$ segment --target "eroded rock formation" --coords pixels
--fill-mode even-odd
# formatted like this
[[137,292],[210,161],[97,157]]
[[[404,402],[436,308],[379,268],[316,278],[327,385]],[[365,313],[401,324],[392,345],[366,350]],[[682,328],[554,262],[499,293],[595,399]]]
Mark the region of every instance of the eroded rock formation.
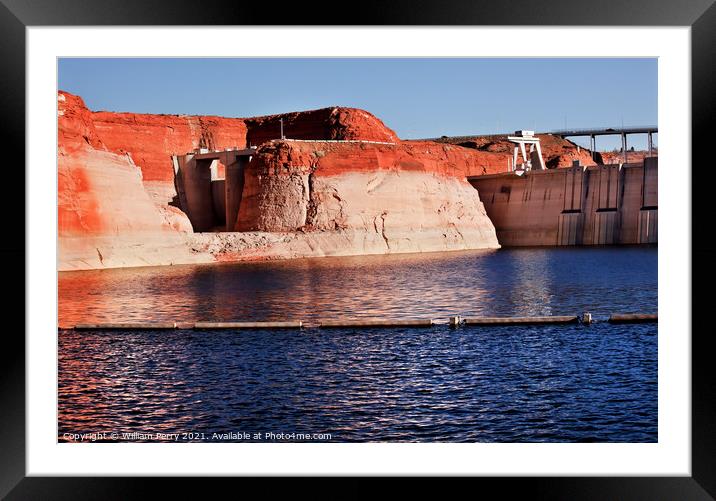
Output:
[[333,107],[303,112],[298,112],[244,119],[248,129],[247,138],[247,144],[257,146],[268,141],[281,138],[281,120],[283,120],[283,128],[284,136],[294,139],[315,140],[358,140],[384,142],[399,142],[397,135],[375,116],[363,110],[341,107]]
[[[58,225],[60,270],[164,264],[359,254],[493,248],[500,246],[477,191],[466,181],[465,177],[505,171],[513,146],[502,139],[470,138],[463,144],[428,141],[402,141],[380,119],[363,110],[338,107],[254,118],[90,112],[78,96],[62,92],[58,93]],[[245,171],[243,192],[235,232],[195,234],[185,213],[181,210],[173,180],[172,154],[182,154],[199,149],[245,148],[250,145],[259,147]],[[590,164],[591,154],[562,139],[542,135],[544,157],[549,166],[570,166],[575,158]],[[280,140],[282,120],[284,135],[290,139]]]
[[222,150],[226,148],[244,148],[251,144],[255,146],[281,137],[281,120],[283,120],[284,135],[295,139],[318,140],[365,140],[389,142],[399,141],[394,132],[388,128],[376,117],[366,111],[350,108],[333,107],[323,109],[250,118],[227,118],[212,116],[166,115],[102,112],[89,113],[87,119],[94,123],[97,138],[110,150],[122,154],[129,154],[137,165],[141,166],[144,182],[162,181],[170,182],[174,179],[170,155],[187,153],[199,148]]
[[162,210],[153,203],[142,185],[142,172],[132,161],[130,157],[109,151],[98,136],[89,112],[80,98],[62,93],[58,97],[58,216],[59,270],[149,265],[196,261],[186,247],[187,233],[191,228],[186,217],[181,211],[168,207]]
[[91,113],[97,135],[108,149],[116,153],[129,155],[137,165],[141,166],[144,182],[162,181],[172,183],[173,178],[171,155],[188,153],[198,148],[205,148],[213,150],[231,147],[245,148],[247,130],[244,120],[209,116],[205,117],[180,115],[158,115],[103,112]]
[[[649,153],[647,150],[627,150],[627,163],[642,163],[644,159],[650,156],[657,156],[656,152]],[[624,156],[622,151],[611,151],[609,152],[602,152],[600,155],[604,164],[619,164],[624,162]]]
[[261,146],[245,175],[244,191],[236,230],[241,231],[286,232],[342,232],[353,240],[359,240],[358,247],[363,252],[408,252],[498,247],[492,224],[487,217],[478,194],[465,179],[466,174],[483,170],[477,154],[459,147],[429,143],[398,143],[394,144],[275,141]]

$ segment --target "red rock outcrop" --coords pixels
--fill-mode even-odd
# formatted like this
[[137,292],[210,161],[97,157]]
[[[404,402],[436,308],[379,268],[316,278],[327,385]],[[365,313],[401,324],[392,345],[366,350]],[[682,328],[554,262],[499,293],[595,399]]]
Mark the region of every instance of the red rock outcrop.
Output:
[[245,148],[247,129],[243,119],[237,119],[208,116],[162,115],[104,112],[93,112],[92,117],[96,131],[103,143],[113,152],[121,154],[129,154],[136,165],[141,167],[144,181],[158,181],[173,182],[173,171],[171,155],[188,153],[200,147],[214,150],[232,147]]
[[78,96],[60,91],[58,95],[58,147],[68,155],[75,151],[89,147],[97,149],[106,149],[98,135],[95,128],[92,114],[85,105],[83,100]]
[[121,155],[108,151],[96,132],[89,112],[80,98],[61,92],[58,96],[58,221],[59,270],[96,268],[110,266],[131,266],[168,263],[174,260],[192,262],[181,230],[186,230],[188,221],[183,213],[163,213],[150,199],[142,184],[142,172],[127,155]]
[[[474,189],[463,181],[466,174],[484,173],[494,159],[490,153],[428,142],[404,144],[377,117],[358,109],[334,108],[248,119],[99,112],[91,113],[79,97],[62,92],[58,94],[58,225],[60,270],[233,260],[498,247],[494,232]],[[293,221],[289,209],[268,225],[264,215],[246,225],[257,231],[231,235],[212,234],[192,235],[187,216],[168,202],[175,196],[171,155],[201,148],[217,149],[246,146],[248,139],[264,143],[251,165],[289,174],[288,178],[304,176],[309,192],[300,220]],[[288,200],[297,194],[287,186],[254,184],[264,199]],[[279,135],[273,129],[283,117],[285,135],[305,138],[309,141],[268,141]],[[252,211],[246,207],[244,221],[250,221]],[[253,196],[246,196],[248,207]],[[283,180],[280,175],[268,180]]]
[[[642,163],[648,156],[658,156],[658,152],[656,150],[650,155],[648,151],[640,150],[633,151],[629,150],[627,152],[627,163]],[[612,151],[608,152],[601,152],[600,155],[604,164],[619,164],[624,162],[623,152],[618,151]]]
[[336,142],[324,141],[304,141],[286,140],[267,143],[260,147],[251,164],[256,172],[265,171],[270,175],[276,173],[287,172],[297,167],[313,166],[320,167],[321,175],[331,175],[342,174],[350,171],[361,172],[371,172],[379,170],[393,170],[431,172],[443,175],[462,177],[487,173],[491,164],[503,157],[490,152],[477,151],[448,144],[440,144],[429,141],[408,141],[391,144],[382,144],[359,141]]
[[[69,269],[291,257],[491,248],[498,247],[495,232],[476,190],[466,181],[466,177],[506,171],[514,146],[503,137],[469,137],[456,141],[402,141],[378,118],[363,110],[338,107],[253,118],[90,112],[79,97],[59,92],[58,216],[60,245],[60,269]],[[213,150],[254,145],[260,146],[246,170],[243,196],[235,229],[243,233],[208,233],[194,235],[186,214],[169,202],[176,199],[171,154],[182,154],[202,147]],[[540,135],[543,153],[547,166],[568,167],[575,160],[591,165],[591,153],[569,141],[551,135]],[[281,119],[286,140],[279,140]]]
[[356,142],[273,141],[260,147],[247,169],[237,227],[239,231],[286,232],[333,232],[344,236],[347,244],[356,247],[356,253],[397,252],[491,248],[499,248],[492,224],[486,214],[478,194],[465,179],[466,174],[484,171],[483,158],[478,152],[455,146],[428,142],[387,144]]
[[283,120],[283,127],[284,137],[292,139],[315,140],[357,140],[387,142],[399,142],[397,135],[375,116],[363,110],[352,108],[333,107],[315,110],[251,118],[245,119],[248,130],[247,141],[249,145],[257,146],[269,141],[281,138],[281,120]]
[[90,114],[98,137],[112,152],[129,155],[142,170],[145,182],[161,181],[172,182],[173,174],[171,155],[187,153],[199,148],[218,150],[229,148],[245,148],[248,144],[256,146],[267,141],[280,138],[280,120],[284,119],[284,136],[297,139],[334,140],[356,139],[393,142],[398,141],[397,136],[376,117],[362,110],[335,107],[309,111],[250,118],[227,118],[212,116],[166,115],[138,114],[134,113],[95,112]]

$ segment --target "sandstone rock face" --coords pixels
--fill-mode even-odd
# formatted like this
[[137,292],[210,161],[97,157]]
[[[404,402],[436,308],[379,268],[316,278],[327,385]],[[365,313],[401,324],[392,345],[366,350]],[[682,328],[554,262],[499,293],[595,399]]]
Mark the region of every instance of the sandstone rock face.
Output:
[[397,135],[375,116],[363,110],[339,107],[330,107],[311,111],[290,113],[245,119],[248,130],[247,142],[251,145],[256,146],[268,141],[280,139],[281,125],[279,121],[283,120],[284,137],[291,139],[316,140],[359,140],[385,142],[399,142]]
[[135,164],[141,166],[144,181],[158,181],[173,182],[173,170],[171,160],[172,154],[184,154],[199,148],[214,150],[233,147],[245,148],[247,129],[243,119],[237,119],[205,116],[156,115],[144,114],[101,112],[94,112],[92,118],[98,135],[107,148],[116,153],[130,155]]
[[595,157],[593,160],[591,151],[585,148],[582,148],[569,140],[548,134],[543,134],[539,136],[545,162],[548,168],[553,168],[572,167],[574,161],[579,161],[581,165],[587,166],[601,163],[601,158],[598,152],[595,152]]
[[492,224],[486,214],[477,192],[465,180],[466,172],[474,172],[484,169],[479,163],[479,155],[460,147],[430,143],[420,143],[388,145],[356,142],[350,143],[275,141],[260,148],[246,171],[244,189],[237,225],[237,231],[282,232],[334,232],[351,242],[355,253],[390,252],[408,252],[487,248],[499,248]]
[[227,118],[211,116],[168,115],[103,112],[90,113],[86,119],[94,124],[97,137],[109,150],[121,154],[129,154],[142,171],[144,182],[158,181],[173,182],[171,155],[188,153],[198,148],[221,150],[228,148],[245,148],[248,144],[256,146],[268,141],[280,138],[280,120],[283,119],[285,137],[298,139],[337,140],[354,139],[393,142],[399,141],[395,133],[374,116],[362,110],[335,107],[316,110],[250,118]]
[[[241,260],[486,248],[499,247],[476,191],[464,181],[464,175],[485,173],[492,159],[489,153],[427,142],[401,143],[395,134],[370,113],[348,108],[334,108],[245,120],[214,117],[163,116],[89,111],[79,97],[62,92],[58,94],[58,205],[59,271],[82,269]],[[266,143],[247,173],[246,206],[242,208],[243,226],[268,230],[239,233],[193,234],[188,218],[177,206],[170,155],[202,148],[244,147],[249,136],[258,141],[276,136],[273,130],[279,119],[284,118],[284,134],[304,137],[310,141],[275,141]],[[251,173],[260,171],[270,175],[252,178]]]
[[[648,151],[642,150],[633,151],[629,150],[627,152],[627,163],[639,163],[643,162],[645,158],[652,156],[658,156],[658,152],[654,152],[650,155]],[[605,165],[624,163],[624,157],[622,152],[616,151],[612,151],[608,152],[601,152],[600,155]]]
[[106,149],[99,137],[94,126],[92,114],[86,107],[83,100],[79,97],[71,94],[60,91],[57,98],[58,102],[58,144],[60,149],[67,153],[71,153],[77,150],[89,147],[97,149]]
[[176,230],[189,223],[183,213],[164,215],[151,200],[142,183],[142,172],[127,155],[121,155],[108,151],[94,129],[90,114],[80,98],[59,93],[58,98],[58,222],[59,270],[85,269],[107,267],[165,264],[174,260],[192,262],[192,257],[186,242],[186,235]]
[[[204,233],[195,234],[191,238],[193,248],[205,255],[213,256],[216,261],[230,262],[275,260],[317,257],[331,257],[390,253],[387,249],[385,241],[379,234],[348,230],[342,231],[301,233],[297,232],[278,233],[274,232],[267,233],[263,232]],[[469,246],[449,245],[436,246],[410,246],[403,252],[417,252],[475,250]],[[497,247],[479,247],[484,250],[493,250]]]
[[174,176],[171,155],[188,153],[198,148],[206,148],[212,150],[245,147],[247,129],[243,119],[208,116],[166,115],[102,112],[95,112],[90,115],[97,135],[106,148],[118,154],[128,156],[141,169],[144,186],[152,201],[171,227],[181,232],[191,232],[192,228],[185,214],[177,207],[178,201],[173,179]]
[[[454,141],[402,141],[384,123],[366,111],[339,107],[253,118],[90,112],[78,96],[58,93],[58,204],[59,270],[165,264],[492,248],[500,247],[478,192],[464,178],[506,171],[514,146],[502,137],[469,137]],[[250,144],[260,147],[245,171],[244,190],[235,232],[195,234],[185,213],[178,208],[170,155],[200,149],[244,148]],[[540,135],[544,159],[549,167],[570,167],[574,160],[593,166],[591,153],[569,141],[550,135]],[[596,154],[596,163],[621,162],[621,158]],[[629,152],[629,161],[639,161],[644,152]],[[281,119],[287,140],[279,140]],[[633,218],[630,231],[638,231],[637,220]],[[542,176],[561,175],[559,171],[546,171]],[[484,198],[490,209],[493,198]],[[225,213],[219,203],[215,212]]]

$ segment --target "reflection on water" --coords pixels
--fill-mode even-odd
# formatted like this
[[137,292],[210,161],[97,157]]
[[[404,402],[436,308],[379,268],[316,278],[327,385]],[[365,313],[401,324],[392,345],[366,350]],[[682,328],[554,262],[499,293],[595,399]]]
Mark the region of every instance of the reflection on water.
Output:
[[61,327],[75,323],[144,320],[186,321],[205,320],[273,320],[292,319],[309,321],[333,316],[368,317],[380,316],[407,317],[462,315],[544,315],[579,314],[587,310],[598,316],[615,312],[655,312],[657,300],[657,248],[621,248],[513,249],[509,250],[307,259],[274,262],[176,266],[63,273],[59,275],[59,319]]
[[[591,325],[385,329],[202,331],[60,331],[58,349],[59,440],[75,440],[65,433],[205,433],[190,440],[209,441],[212,433],[331,433],[331,441],[479,441],[502,442],[568,441],[657,442],[657,324],[613,325],[603,322]],[[339,258],[209,266],[187,266],[63,273],[59,277],[59,323],[144,320],[223,320],[316,319],[332,316],[446,317],[450,315],[540,315],[577,314],[587,310],[601,318],[613,312],[656,312],[657,303],[657,250],[653,248],[549,249]],[[119,437],[120,441],[142,441],[142,436]]]

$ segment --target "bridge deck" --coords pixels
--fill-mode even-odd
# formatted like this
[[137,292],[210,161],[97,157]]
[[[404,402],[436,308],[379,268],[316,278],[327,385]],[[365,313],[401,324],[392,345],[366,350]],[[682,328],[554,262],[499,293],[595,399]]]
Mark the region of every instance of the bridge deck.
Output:
[[[609,127],[597,128],[575,129],[565,129],[539,132],[535,132],[535,135],[540,135],[549,134],[562,137],[585,136],[592,136],[612,135],[648,133],[654,134],[658,132],[658,126],[632,126],[628,127]],[[408,141],[425,141],[448,142],[452,141],[459,142],[468,141],[475,138],[499,138],[514,135],[514,131],[497,134],[480,134],[461,136],[446,136],[433,138],[415,139],[411,139]]]
[[549,134],[565,137],[582,136],[618,135],[624,134],[653,133],[658,133],[658,126],[635,126],[633,127],[613,127],[603,128],[581,129],[567,129],[550,131]]

